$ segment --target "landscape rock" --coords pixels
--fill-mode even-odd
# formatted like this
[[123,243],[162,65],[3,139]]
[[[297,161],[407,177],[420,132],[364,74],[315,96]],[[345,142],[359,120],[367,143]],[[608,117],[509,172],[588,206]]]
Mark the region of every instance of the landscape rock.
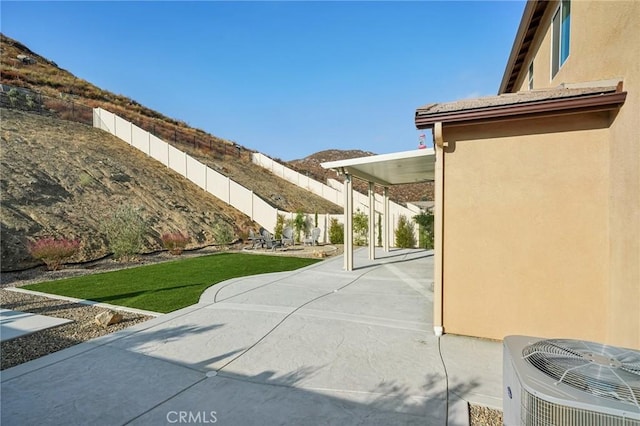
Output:
[[100,313],[95,316],[95,322],[104,328],[106,328],[111,325],[119,323],[123,320],[123,316],[116,312],[107,310]]

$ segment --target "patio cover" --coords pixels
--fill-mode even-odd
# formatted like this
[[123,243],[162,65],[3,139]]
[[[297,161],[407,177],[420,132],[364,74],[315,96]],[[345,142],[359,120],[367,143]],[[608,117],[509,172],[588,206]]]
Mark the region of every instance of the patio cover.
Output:
[[384,187],[383,198],[383,214],[385,218],[383,229],[384,250],[388,252],[390,235],[389,210],[388,187],[392,185],[415,183],[435,180],[435,153],[434,149],[416,149],[414,150],[320,163],[323,168],[335,170],[339,174],[345,176],[344,187],[345,200],[344,211],[344,244],[345,270],[353,270],[353,205],[352,176],[369,183],[369,258],[374,260],[375,256],[374,234],[375,202],[374,184]]

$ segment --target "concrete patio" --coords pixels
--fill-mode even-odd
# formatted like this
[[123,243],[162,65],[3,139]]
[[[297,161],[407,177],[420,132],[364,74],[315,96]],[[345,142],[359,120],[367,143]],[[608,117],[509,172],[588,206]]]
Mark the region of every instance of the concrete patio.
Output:
[[93,425],[205,423],[236,425],[288,424],[292,425],[413,424],[446,425],[468,424],[467,402],[501,408],[502,345],[498,342],[448,335],[438,338],[432,332],[432,252],[420,250],[377,251],[378,260],[370,261],[364,248],[355,252],[356,269],[350,272],[342,271],[342,257],[332,258],[297,271],[239,278],[210,287],[196,305],[157,318],[131,328],[87,342],[2,372],[2,424],[40,424]]

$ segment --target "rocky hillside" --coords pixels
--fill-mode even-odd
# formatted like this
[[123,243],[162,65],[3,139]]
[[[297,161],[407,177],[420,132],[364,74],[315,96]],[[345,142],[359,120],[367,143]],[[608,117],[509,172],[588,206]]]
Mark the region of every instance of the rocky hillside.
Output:
[[109,220],[119,206],[128,206],[139,211],[148,226],[145,252],[161,249],[160,235],[165,232],[182,231],[192,238],[190,246],[202,246],[217,243],[212,230],[216,224],[229,227],[236,236],[240,236],[253,224],[249,218],[199,188],[180,175],[103,131],[81,124],[13,110],[1,109],[0,187],[2,198],[0,213],[2,218],[1,253],[2,271],[20,269],[37,263],[27,254],[27,241],[44,236],[80,239],[83,251],[73,260],[77,261],[100,258],[109,252],[101,225]]
[[[192,235],[192,245],[216,244],[211,229],[216,223],[231,225],[235,235],[241,237],[252,224],[246,216],[209,195],[177,174],[106,133],[91,127],[92,108],[100,107],[115,113],[158,136],[244,186],[280,210],[293,211],[341,213],[341,208],[254,165],[251,161],[251,151],[145,107],[132,99],[103,90],[59,67],[52,61],[37,54],[19,42],[0,34],[1,96],[2,106],[0,123],[2,138],[0,150],[2,203],[1,248],[1,269],[5,271],[23,268],[34,264],[27,254],[27,241],[42,236],[79,238],[84,246],[75,261],[94,259],[108,253],[105,236],[101,232],[101,225],[119,206],[129,205],[141,212],[150,227],[146,251],[161,249],[159,237],[163,232],[182,231]],[[320,162],[373,154],[368,152],[331,150],[318,153],[287,165],[323,181],[334,173],[320,168]],[[391,199],[402,202],[433,198],[430,184],[413,184],[391,189]],[[356,184],[356,189],[366,191],[366,186]]]
[[[15,97],[15,105],[8,105],[65,119],[78,120],[89,125],[92,121],[92,108],[101,107],[122,117],[157,136],[246,187],[281,211],[292,211],[340,213],[341,208],[290,183],[254,166],[251,160],[251,152],[239,145],[191,127],[183,122],[175,120],[143,106],[129,98],[103,90],[59,67],[52,61],[37,54],[19,42],[0,34],[1,50],[0,54],[1,84],[28,89],[34,93]],[[13,100],[4,94],[3,99]],[[21,99],[31,96],[32,100]]]

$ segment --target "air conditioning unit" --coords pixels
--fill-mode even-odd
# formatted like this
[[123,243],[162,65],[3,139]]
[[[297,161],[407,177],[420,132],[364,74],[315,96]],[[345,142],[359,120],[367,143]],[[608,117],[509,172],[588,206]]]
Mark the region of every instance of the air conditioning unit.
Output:
[[640,351],[586,341],[567,339],[545,339],[522,336],[506,336],[503,342],[503,423],[508,426],[524,425],[529,426],[640,426]]

